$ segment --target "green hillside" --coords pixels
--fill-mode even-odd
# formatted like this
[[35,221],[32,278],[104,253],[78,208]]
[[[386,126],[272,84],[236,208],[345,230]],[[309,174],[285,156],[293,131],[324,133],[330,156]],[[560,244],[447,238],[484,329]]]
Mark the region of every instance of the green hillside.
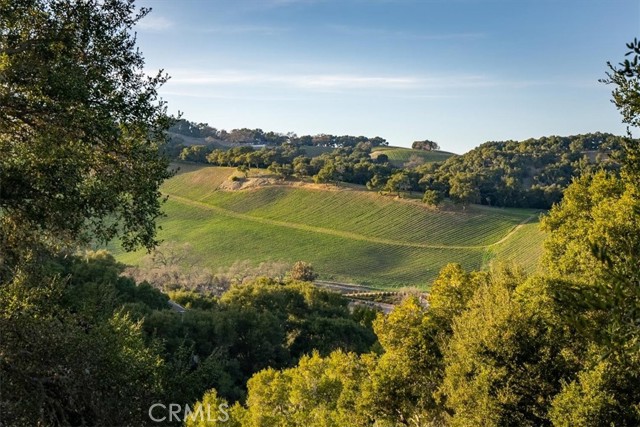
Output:
[[372,153],[372,157],[377,157],[378,154],[383,153],[387,155],[390,161],[394,166],[401,167],[413,156],[417,156],[423,159],[425,163],[436,162],[441,162],[446,160],[450,157],[455,156],[455,154],[442,151],[432,151],[418,150],[400,147],[376,147]]
[[[499,209],[472,205],[463,211],[458,208],[433,210],[414,200],[400,200],[352,187],[338,189],[322,186],[269,185],[241,191],[223,191],[218,188],[236,169],[187,165],[182,167],[181,172],[164,184],[163,191],[171,197],[164,207],[168,217],[160,221],[162,240],[189,242],[210,268],[226,267],[239,260],[249,260],[256,264],[268,260],[294,262],[301,259],[311,262],[323,279],[360,283],[378,287],[427,286],[443,265],[449,262],[459,262],[468,269],[479,268],[495,257],[502,257],[526,263],[526,268],[532,268],[539,256],[540,234],[531,222],[518,227],[522,222],[536,218],[535,211],[519,209]],[[144,253],[119,254],[119,260],[135,264]],[[519,252],[520,247],[528,248],[526,255]]]
[[325,153],[329,153],[333,151],[335,149],[334,147],[316,146],[302,146],[301,148],[305,153],[305,155],[312,158],[315,157],[319,156]]
[[524,224],[519,225],[517,231],[513,235],[504,241],[490,248],[486,251],[485,258],[487,263],[494,259],[498,259],[502,261],[513,262],[523,267],[529,273],[533,272],[537,267],[538,262],[542,254],[543,248],[544,233],[539,228],[539,219],[536,217]]

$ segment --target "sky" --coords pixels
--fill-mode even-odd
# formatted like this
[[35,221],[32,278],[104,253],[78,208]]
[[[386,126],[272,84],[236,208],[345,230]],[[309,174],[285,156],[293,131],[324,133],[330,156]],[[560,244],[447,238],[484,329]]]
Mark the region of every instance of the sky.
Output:
[[137,25],[138,45],[146,59],[146,71],[151,74],[162,68],[172,77],[159,91],[172,113],[181,112],[186,120],[206,123],[219,129],[254,128],[284,133],[380,136],[392,145],[410,146],[413,141],[428,139],[438,142],[444,150],[462,153],[484,142],[600,131],[623,135],[625,128],[615,107],[610,101],[612,88],[597,81],[605,76],[607,60],[616,63],[624,58],[627,42],[640,35],[640,0],[180,0],[144,0],[138,4],[154,10]]

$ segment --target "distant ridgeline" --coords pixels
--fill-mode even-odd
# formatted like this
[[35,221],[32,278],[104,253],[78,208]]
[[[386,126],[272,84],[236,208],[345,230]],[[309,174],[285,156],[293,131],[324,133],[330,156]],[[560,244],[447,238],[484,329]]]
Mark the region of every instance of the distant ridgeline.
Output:
[[194,123],[184,120],[180,120],[169,129],[174,144],[190,145],[190,138],[202,138],[208,143],[214,145],[218,144],[223,147],[229,144],[242,144],[257,145],[280,146],[284,144],[289,144],[297,146],[340,147],[354,147],[360,142],[369,143],[373,146],[387,146],[388,142],[380,137],[369,138],[364,136],[339,136],[324,134],[299,136],[291,132],[284,134],[271,131],[266,132],[261,129],[236,129],[229,131],[216,129],[204,123]]
[[[205,124],[197,124],[182,120],[170,129],[170,141],[165,151],[172,159],[245,169],[254,168],[267,168],[284,179],[291,177],[304,178],[312,177],[316,183],[333,183],[344,182],[365,185],[371,190],[392,192],[401,195],[413,192],[426,193],[425,202],[436,204],[446,198],[461,204],[475,203],[503,207],[522,207],[548,209],[562,198],[562,194],[573,178],[586,171],[601,168],[615,171],[618,165],[610,156],[621,147],[622,138],[611,134],[597,133],[564,137],[554,136],[518,141],[487,142],[461,156],[439,151],[437,143],[427,140],[414,142],[414,149],[388,147],[388,141],[379,137],[319,135],[299,137],[293,133],[283,134],[253,129],[218,130]],[[406,158],[404,162],[391,157]]]

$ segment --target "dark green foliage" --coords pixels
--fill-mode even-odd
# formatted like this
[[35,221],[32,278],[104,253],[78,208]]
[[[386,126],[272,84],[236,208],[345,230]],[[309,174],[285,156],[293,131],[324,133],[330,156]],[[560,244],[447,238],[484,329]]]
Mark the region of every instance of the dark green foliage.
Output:
[[375,158],[376,163],[382,164],[390,162],[389,161],[389,156],[383,153],[379,153]]
[[450,186],[449,191],[449,196],[454,202],[466,205],[473,203],[479,203],[481,196],[479,189],[478,190],[479,184],[477,180],[477,177],[469,173],[458,173],[450,178],[449,183]]
[[104,251],[100,251],[93,253],[89,253],[83,258],[70,257],[58,260],[57,269],[59,275],[69,278],[64,293],[64,302],[70,309],[91,317],[110,317],[114,311],[125,305],[134,317],[141,317],[152,310],[168,310],[168,297],[145,282],[138,285],[131,279],[120,275],[125,267],[117,262],[110,254]]
[[430,206],[437,206],[442,203],[443,197],[443,195],[437,191],[428,189],[424,193],[422,201],[426,204]]
[[[56,312],[20,314],[3,310],[0,326],[2,354],[0,369],[2,376],[2,421],[12,420],[11,425],[139,425],[149,424],[144,409],[161,396],[162,360],[154,348],[146,346],[138,325],[125,316],[117,314],[102,322],[93,322],[67,311],[49,298],[45,301],[29,301],[40,306],[49,305]],[[12,291],[5,287],[3,293]]]
[[246,164],[244,164],[239,166],[238,165],[237,170],[242,173],[243,173],[244,177],[247,178],[250,170],[248,165]]
[[[268,367],[283,368],[295,364],[300,357],[317,349],[324,355],[339,348],[360,353],[367,351],[376,340],[370,325],[351,316],[345,298],[297,281],[285,285],[267,278],[233,288],[220,300],[191,292],[177,291],[171,295],[188,310],[181,314],[169,308],[168,297],[145,283],[137,285],[130,279],[120,276],[123,267],[105,252],[87,254],[84,258],[70,257],[51,263],[47,268],[50,274],[41,279],[50,285],[33,289],[15,284],[4,286],[1,295],[0,330],[3,334],[0,350],[3,355],[0,369],[3,379],[2,402],[4,410],[31,425],[41,416],[49,420],[45,424],[68,423],[109,424],[108,411],[117,412],[115,420],[121,425],[144,424],[149,401],[160,398],[183,405],[195,401],[208,389],[215,388],[221,396],[232,401],[244,398],[246,381],[255,373]],[[37,393],[31,390],[37,384],[29,377],[38,378],[44,385]],[[28,411],[22,402],[32,402]]]
[[139,324],[132,321],[156,310],[168,311],[167,297],[145,284],[136,286],[130,279],[119,277],[121,267],[107,253],[97,253],[81,258],[65,258],[48,264],[37,278],[30,277],[28,283],[19,278],[0,288],[0,352],[3,356],[0,362],[2,419],[15,419],[15,425],[36,425],[39,421],[45,425],[146,425],[148,421],[143,409],[163,393],[164,363],[155,342],[147,342]]
[[191,146],[184,147],[180,153],[178,158],[183,161],[195,162],[202,163],[206,163],[208,155],[213,151],[210,147],[203,145],[193,145]]
[[198,138],[215,137],[217,134],[217,129],[209,127],[206,123],[193,123],[188,121],[184,119],[180,119],[175,122],[168,130],[170,132],[190,137]]
[[284,180],[292,176],[294,172],[290,164],[287,163],[281,164],[274,162],[268,167],[268,170],[276,175],[279,179]]
[[411,148],[413,149],[417,149],[429,151],[438,150],[440,149],[439,145],[436,142],[428,140],[423,140],[421,141],[414,141]]
[[184,371],[183,375],[169,378],[176,388],[174,398],[186,402],[199,398],[206,389],[215,388],[221,396],[232,401],[243,398],[246,381],[255,373],[268,367],[283,368],[295,364],[301,356],[317,349],[326,354],[338,348],[360,353],[368,351],[375,339],[370,327],[352,318],[347,308],[347,301],[340,295],[318,289],[308,284],[294,282],[285,285],[270,279],[262,279],[250,284],[233,287],[216,304],[206,298],[179,292],[172,294],[189,308],[186,313],[181,314],[169,311],[154,312],[146,317],[143,326],[149,337],[159,338],[164,345],[164,356],[169,366]]
[[[632,43],[627,43],[627,48],[626,59],[616,66],[608,62],[609,71],[606,79],[601,81],[607,84],[613,84],[615,87],[612,93],[613,98],[612,101],[620,111],[622,115],[622,121],[631,127],[640,128],[640,41],[634,39]],[[623,148],[617,157],[622,161],[629,172],[637,178],[640,176],[640,142],[631,138],[630,130],[628,130],[628,138],[624,139],[623,144]],[[640,185],[640,181],[636,181],[636,185]]]
[[623,138],[607,134],[596,133],[566,137],[546,137],[521,141],[488,142],[460,156],[453,156],[440,165],[427,164],[417,169],[423,173],[421,183],[433,190],[435,185],[445,194],[463,203],[478,203],[494,206],[548,208],[561,199],[564,190],[574,178],[581,174],[601,168],[615,170],[618,166],[608,158],[623,145]]
[[301,156],[300,151],[296,148],[291,146],[279,147],[264,147],[257,151],[250,146],[240,146],[226,150],[216,149],[208,151],[205,157],[194,161],[205,163],[207,162],[219,166],[234,166],[238,167],[243,166],[261,168],[266,168],[275,163],[277,165],[281,167],[285,165],[291,167],[294,159]]
[[195,123],[184,120],[179,120],[168,130],[172,133],[189,137],[206,139],[214,141],[236,144],[266,145],[272,147],[287,145],[298,147],[310,146],[321,147],[354,147],[364,142],[372,146],[385,146],[389,144],[385,139],[378,137],[351,136],[347,135],[342,136],[323,134],[298,136],[294,133],[283,134],[270,131],[266,132],[261,129],[250,129],[244,128],[227,131],[214,128],[205,123]]
[[417,187],[418,178],[416,174],[404,170],[393,173],[386,183],[383,189],[389,192],[395,193],[399,196],[405,193],[409,193],[413,189]]
[[382,187],[394,169],[389,163],[381,163],[371,159],[371,147],[367,144],[360,144],[353,148],[338,148],[333,151],[311,159],[311,166],[316,168],[317,172],[314,177],[315,182],[322,183],[336,183],[340,181],[345,182],[363,185],[367,184],[368,188],[378,188]]
[[209,310],[214,309],[217,305],[217,299],[213,296],[208,296],[202,293],[198,292],[182,290],[177,290],[168,292],[168,296],[175,302],[188,309],[192,309]]
[[169,176],[167,160],[158,155],[164,140],[163,131],[170,125],[163,103],[158,100],[157,89],[167,79],[162,73],[148,79],[143,72],[144,59],[136,48],[132,28],[149,10],[137,10],[132,1],[17,1],[1,0],[0,5],[0,121],[0,225],[2,262],[9,264],[28,259],[38,246],[55,250],[94,238],[106,241],[118,235],[126,248],[155,245],[155,220],[160,214],[161,199],[158,189],[162,181]]
[[[371,159],[371,150],[372,144],[368,141],[360,141],[354,146],[348,144],[344,146],[339,146],[332,151],[313,158],[305,156],[300,147],[292,143],[275,146],[266,146],[257,150],[248,145],[236,146],[227,150],[215,149],[210,145],[196,145],[183,148],[179,156],[180,160],[212,164],[218,166],[223,166],[245,168],[267,168],[281,178],[285,179],[293,175],[300,178],[311,177],[318,183],[336,183],[341,181],[363,185],[368,184],[376,175],[382,187],[394,169],[385,159],[384,155],[375,159]],[[417,177],[411,185],[414,190],[418,190]]]

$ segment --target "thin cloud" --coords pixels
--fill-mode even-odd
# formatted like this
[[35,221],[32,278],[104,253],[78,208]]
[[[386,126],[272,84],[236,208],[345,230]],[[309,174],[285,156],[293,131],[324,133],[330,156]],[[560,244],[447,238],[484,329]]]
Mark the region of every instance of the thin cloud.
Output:
[[308,76],[294,76],[292,81],[295,85],[305,88],[324,88],[335,89],[344,88],[348,89],[369,88],[392,89],[408,89],[418,86],[419,80],[412,77],[376,76],[350,75],[310,75]]
[[172,84],[185,85],[273,85],[296,87],[306,89],[358,89],[367,88],[390,89],[408,89],[418,87],[420,80],[410,76],[386,76],[343,74],[282,74],[244,73],[231,71],[219,73],[207,73],[199,72],[191,73],[175,72],[171,80]]
[[255,73],[231,70],[215,72],[210,72],[185,69],[172,71],[172,77],[169,84],[173,87],[205,86],[216,87],[232,86],[237,87],[289,88],[313,91],[338,91],[361,90],[391,91],[409,93],[422,96],[440,96],[443,90],[449,91],[501,87],[515,90],[533,86],[552,85],[557,83],[549,81],[518,80],[499,78],[494,78],[483,75],[460,74],[456,75],[384,75],[344,73]]
[[160,16],[155,16],[152,15],[144,17],[137,25],[141,30],[157,31],[161,31],[169,29],[175,26],[173,22],[167,18]]
[[485,33],[471,32],[445,33],[418,33],[402,31],[395,31],[377,28],[358,27],[332,24],[327,26],[328,29],[337,33],[354,37],[368,37],[391,38],[418,40],[430,41],[467,40],[478,39],[486,37]]
[[255,11],[276,9],[283,8],[301,7],[312,6],[319,3],[325,3],[331,0],[233,0],[234,6],[241,10],[248,11]]
[[319,3],[325,0],[263,0],[266,6],[275,7],[282,7],[296,5],[307,5]]
[[194,92],[184,91],[177,91],[160,89],[160,94],[163,96],[170,96],[183,97],[207,99],[232,100],[255,101],[273,102],[274,101],[299,101],[307,99],[303,97],[279,96],[267,96],[245,95],[234,94],[204,93],[201,91]]
[[209,27],[197,29],[195,31],[204,33],[219,34],[231,34],[229,35],[246,34],[271,35],[284,33],[290,30],[284,27],[266,26],[242,25],[233,25],[235,26],[226,25],[224,26]]

